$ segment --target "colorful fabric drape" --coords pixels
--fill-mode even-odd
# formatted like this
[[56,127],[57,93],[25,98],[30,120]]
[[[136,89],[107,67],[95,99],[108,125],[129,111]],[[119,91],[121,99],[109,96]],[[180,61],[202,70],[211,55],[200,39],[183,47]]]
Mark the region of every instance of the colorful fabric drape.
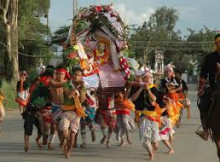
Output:
[[1,93],[0,91],[0,108],[4,107],[3,106],[3,101],[5,98]]
[[75,105],[64,105],[62,106],[62,110],[67,111],[69,111],[74,110],[78,116],[85,118],[87,116],[83,108],[82,107],[80,100],[78,96],[76,96],[75,95],[74,100]]

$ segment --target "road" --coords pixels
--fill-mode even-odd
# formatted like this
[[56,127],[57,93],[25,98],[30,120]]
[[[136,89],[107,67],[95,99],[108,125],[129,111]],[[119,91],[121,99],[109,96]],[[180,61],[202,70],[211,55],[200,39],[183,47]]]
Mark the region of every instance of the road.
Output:
[[[97,125],[97,138],[98,140],[94,143],[91,142],[90,133],[87,134],[88,138],[88,149],[83,150],[79,148],[72,151],[71,159],[65,159],[62,152],[58,148],[58,141],[56,141],[55,146],[57,146],[57,150],[50,151],[45,148],[39,150],[34,142],[36,135],[36,128],[34,134],[31,138],[31,149],[27,154],[23,150],[23,120],[17,111],[8,111],[5,120],[3,124],[3,129],[0,133],[0,162],[35,162],[39,161],[46,162],[64,162],[68,161],[87,162],[91,161],[96,162],[142,162],[147,161],[147,154],[146,150],[142,148],[139,138],[138,129],[131,135],[133,143],[131,146],[126,145],[123,147],[118,147],[114,140],[115,138],[112,139],[112,146],[109,150],[103,145],[98,144],[101,137],[101,133]],[[183,117],[182,124],[180,128],[176,130],[174,145],[175,153],[174,155],[167,155],[166,152],[167,150],[161,142],[160,147],[156,153],[155,162],[217,162],[216,150],[215,145],[210,141],[204,141],[197,137],[194,132],[198,128],[200,124],[199,117],[199,113],[196,106],[196,92],[190,92],[190,96],[192,103],[192,119],[186,119],[186,114],[184,111]]]

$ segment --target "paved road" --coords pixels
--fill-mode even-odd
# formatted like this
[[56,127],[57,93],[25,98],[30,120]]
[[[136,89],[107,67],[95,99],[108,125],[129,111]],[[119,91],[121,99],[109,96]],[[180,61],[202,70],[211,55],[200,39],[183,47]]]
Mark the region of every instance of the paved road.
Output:
[[[94,143],[91,142],[91,138],[88,138],[89,148],[85,150],[77,149],[72,152],[72,157],[69,159],[65,159],[62,153],[58,148],[54,151],[50,151],[45,148],[39,151],[34,141],[36,134],[34,134],[31,139],[31,148],[29,153],[24,153],[23,148],[23,122],[22,117],[18,115],[18,111],[11,111],[13,112],[8,112],[3,125],[3,130],[0,134],[0,162],[25,162],[23,161],[32,162],[40,161],[45,162],[59,162],[68,161],[87,162],[91,161],[100,162],[140,162],[147,161],[147,153],[142,147],[140,143],[139,138],[138,130],[132,134],[133,145],[131,146],[126,145],[121,148],[116,145],[114,138],[112,141],[113,145],[111,149],[107,149],[104,145],[100,145],[98,141]],[[155,162],[213,162],[217,161],[215,146],[210,140],[207,142],[203,141],[195,135],[194,131],[196,130],[199,125],[198,111],[195,105],[196,101],[195,92],[190,93],[193,104],[192,111],[192,117],[189,121],[185,117],[185,112],[184,114],[181,127],[176,130],[174,145],[175,153],[174,155],[167,155],[165,152],[167,151],[161,142],[160,147],[156,154]],[[101,134],[98,128],[97,133],[97,139],[99,140]],[[58,146],[58,141],[56,141],[56,146]]]

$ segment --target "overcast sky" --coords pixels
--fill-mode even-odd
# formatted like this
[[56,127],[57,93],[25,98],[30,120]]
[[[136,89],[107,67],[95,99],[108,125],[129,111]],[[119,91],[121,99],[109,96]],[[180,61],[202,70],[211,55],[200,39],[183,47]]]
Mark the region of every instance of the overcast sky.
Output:
[[[178,29],[182,31],[184,35],[186,35],[187,28],[191,28],[195,30],[200,30],[204,25],[211,29],[215,30],[220,29],[220,0],[78,0],[79,7],[84,6],[94,5],[107,4],[113,3],[116,9],[121,15],[121,17],[125,20],[127,24],[133,24],[142,25],[143,21],[148,20],[149,16],[159,7],[164,6],[171,7],[175,8],[178,12],[179,19],[177,23],[176,29]],[[73,0],[51,0],[51,7],[49,15],[49,24],[53,32],[58,28],[63,25],[71,24],[72,15],[73,11]]]

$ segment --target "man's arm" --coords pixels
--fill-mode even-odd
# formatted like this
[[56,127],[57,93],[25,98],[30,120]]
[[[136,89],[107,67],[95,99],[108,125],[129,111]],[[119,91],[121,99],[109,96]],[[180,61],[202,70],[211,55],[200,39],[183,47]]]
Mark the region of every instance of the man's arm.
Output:
[[132,101],[136,101],[137,99],[140,95],[140,94],[142,91],[144,87],[141,86],[137,91],[137,92],[132,95],[131,97]]
[[70,98],[74,98],[74,96],[78,94],[77,90],[78,91],[77,89],[72,90],[64,89],[64,93],[66,97],[67,95],[67,98],[72,99]]
[[86,92],[87,91],[84,90],[80,91],[80,100],[82,104],[86,99]]
[[157,97],[157,89],[155,88],[151,88],[151,89],[147,87],[149,86],[145,86],[145,90],[148,92],[150,101],[151,101],[151,104],[154,105],[157,99],[156,95]]
[[54,88],[62,88],[64,83],[66,82],[59,82],[61,83],[54,81],[52,78],[49,83],[50,86]]
[[203,62],[200,74],[198,85],[198,96],[202,96],[204,92],[205,83],[208,76],[208,56],[206,56]]

